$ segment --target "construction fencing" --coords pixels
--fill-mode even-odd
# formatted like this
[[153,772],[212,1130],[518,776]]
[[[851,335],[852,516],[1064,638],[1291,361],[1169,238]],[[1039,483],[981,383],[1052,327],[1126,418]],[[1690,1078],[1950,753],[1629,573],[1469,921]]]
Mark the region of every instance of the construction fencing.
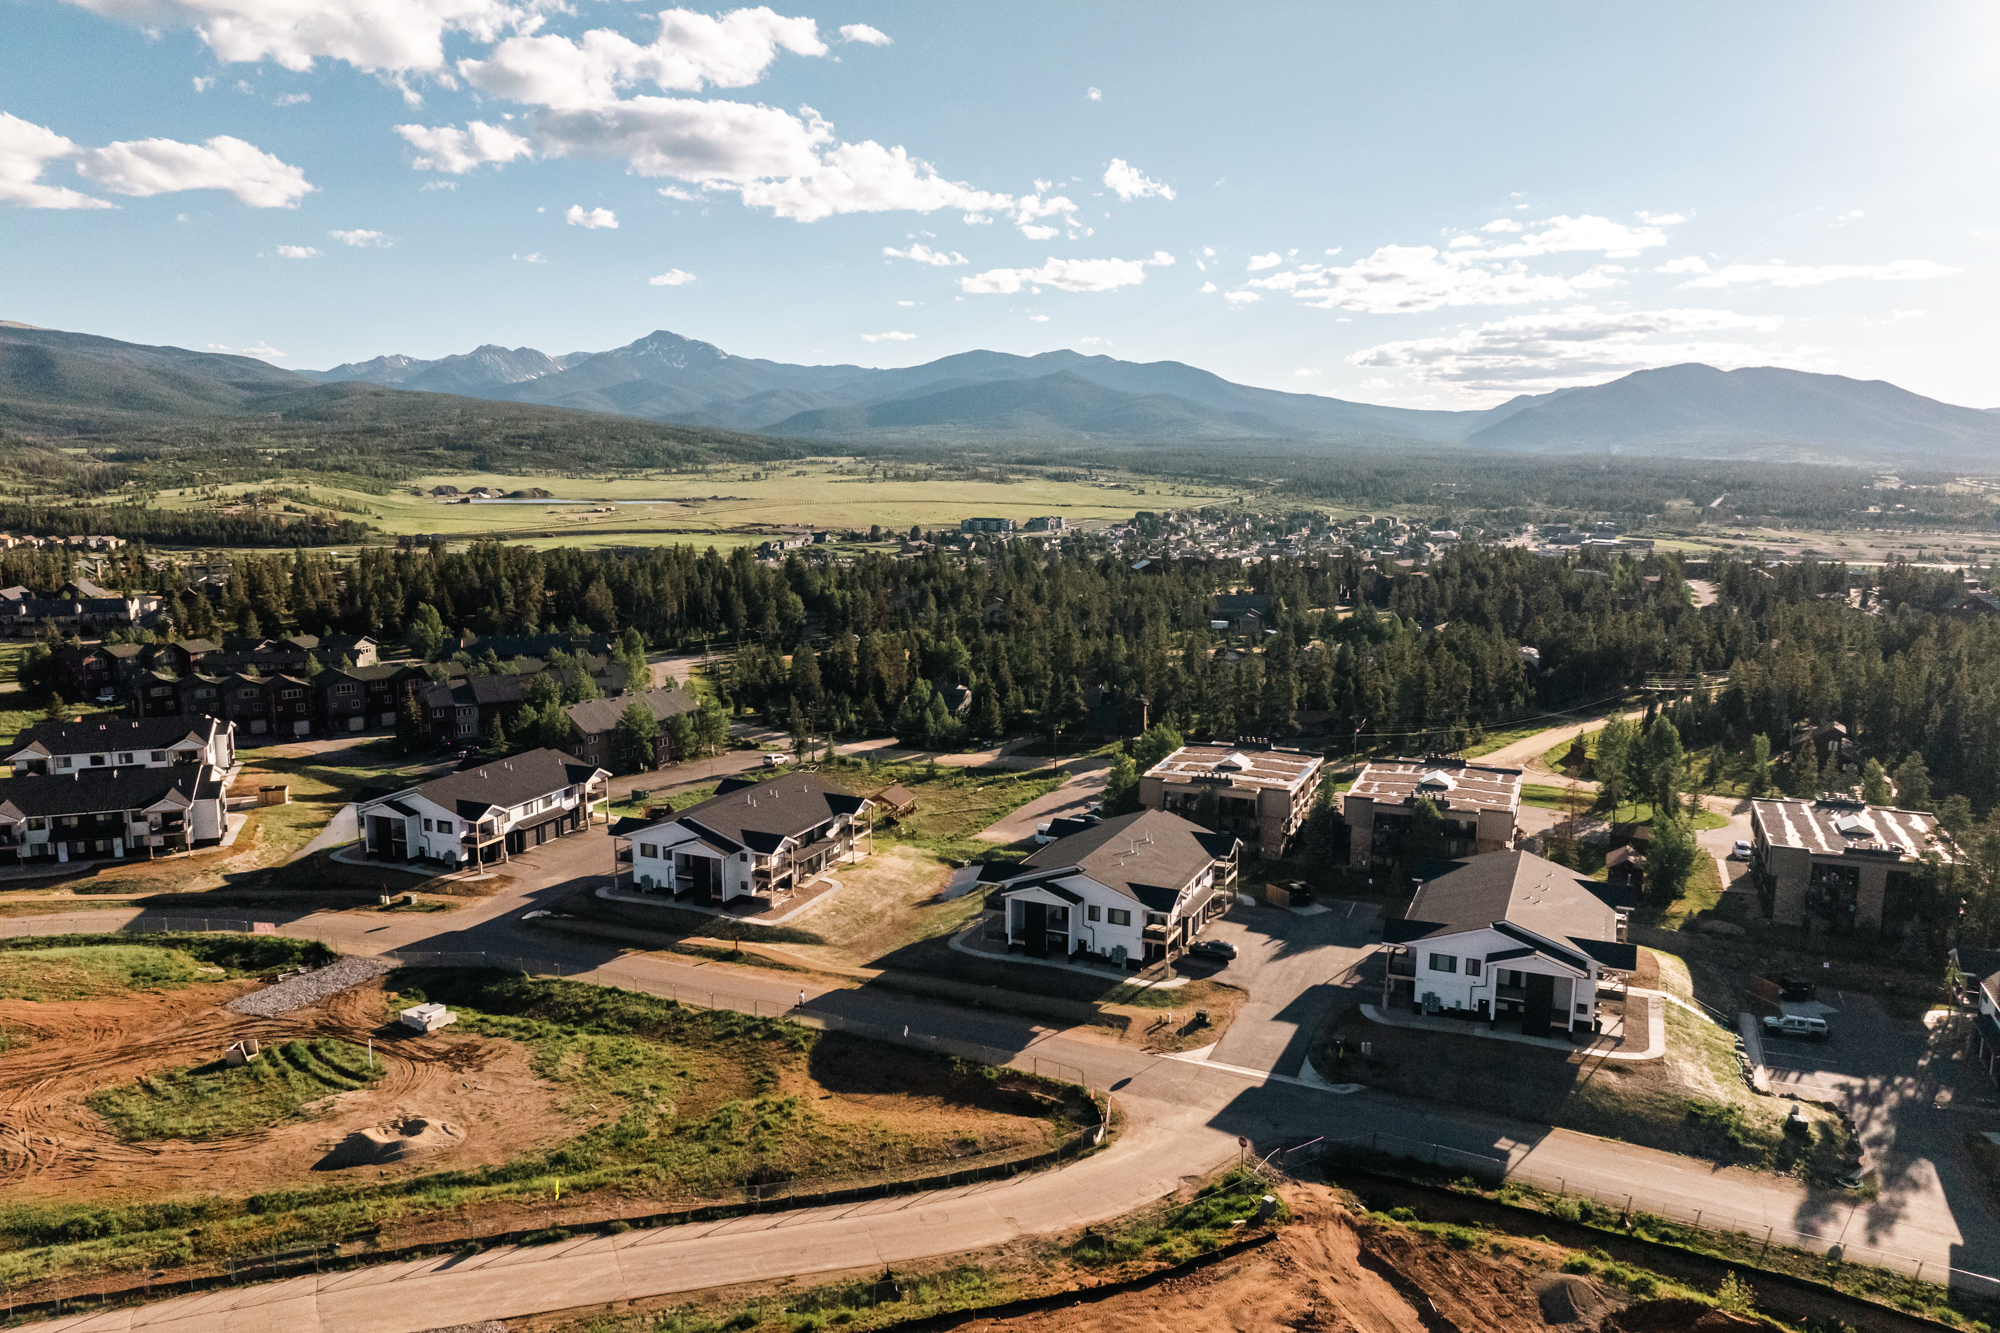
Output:
[[1642,1213],[1740,1245],[1747,1241],[1765,1250],[1774,1245],[1808,1252],[1833,1260],[1872,1266],[1988,1298],[2000,1297],[2000,1278],[1892,1252],[1817,1231],[1803,1231],[1707,1209],[1688,1210],[1636,1191],[1599,1191],[1527,1165],[1443,1145],[1379,1132],[1325,1141],[1328,1152],[1385,1157],[1432,1166],[1469,1176],[1492,1189],[1511,1182],[1534,1185],[1564,1198],[1590,1201],[1628,1219]]

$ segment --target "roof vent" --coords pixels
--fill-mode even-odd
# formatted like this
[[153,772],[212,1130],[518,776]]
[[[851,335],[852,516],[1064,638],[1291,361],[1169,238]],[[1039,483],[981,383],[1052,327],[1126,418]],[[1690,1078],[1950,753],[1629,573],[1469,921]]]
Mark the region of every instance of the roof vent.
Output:
[[1451,776],[1439,768],[1423,773],[1417,784],[1418,789],[1447,791],[1455,788],[1455,783]]
[[1874,830],[1866,821],[1857,816],[1849,815],[1835,821],[1835,829],[1844,836],[1850,838],[1873,838]]

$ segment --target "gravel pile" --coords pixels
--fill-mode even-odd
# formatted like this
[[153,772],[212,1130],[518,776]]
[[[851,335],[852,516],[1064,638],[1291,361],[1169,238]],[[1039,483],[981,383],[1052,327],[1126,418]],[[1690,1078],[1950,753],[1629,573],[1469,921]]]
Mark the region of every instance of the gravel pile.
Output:
[[397,965],[391,960],[373,957],[341,957],[329,966],[287,979],[261,991],[240,997],[227,1007],[241,1014],[263,1017],[273,1017],[318,1003],[340,992],[389,972]]

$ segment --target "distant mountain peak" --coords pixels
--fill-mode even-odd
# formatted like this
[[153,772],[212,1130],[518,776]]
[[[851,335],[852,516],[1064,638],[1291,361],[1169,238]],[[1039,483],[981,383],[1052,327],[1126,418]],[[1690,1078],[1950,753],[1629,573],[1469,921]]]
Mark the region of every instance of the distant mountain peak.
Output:
[[710,343],[693,339],[665,330],[655,331],[623,347],[601,355],[632,357],[652,357],[663,361],[677,369],[688,369],[705,364],[711,365],[730,359],[728,353]]

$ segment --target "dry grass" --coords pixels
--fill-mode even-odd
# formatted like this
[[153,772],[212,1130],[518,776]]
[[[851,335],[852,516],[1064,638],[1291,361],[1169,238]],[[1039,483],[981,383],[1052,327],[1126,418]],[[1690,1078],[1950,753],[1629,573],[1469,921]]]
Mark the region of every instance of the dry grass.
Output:
[[843,887],[797,921],[799,927],[819,937],[821,944],[785,945],[785,951],[817,964],[849,968],[884,966],[896,951],[925,939],[952,933],[978,912],[983,898],[977,891],[947,903],[937,898],[952,872],[941,861],[916,848],[896,844],[855,865],[840,868],[837,873]]

